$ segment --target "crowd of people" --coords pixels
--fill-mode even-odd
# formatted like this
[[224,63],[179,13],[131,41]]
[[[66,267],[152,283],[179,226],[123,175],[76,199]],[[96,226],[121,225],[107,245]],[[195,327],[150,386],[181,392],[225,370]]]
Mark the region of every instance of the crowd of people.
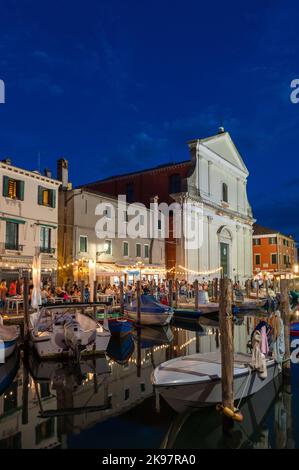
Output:
[[[41,282],[41,300],[43,305],[59,299],[64,302],[75,302],[81,301],[81,292],[78,283],[67,279],[62,286],[55,286],[50,279]],[[8,297],[23,296],[23,289],[24,283],[23,279],[13,280],[9,282],[3,279],[0,285],[0,308],[5,311]],[[163,302],[167,302],[169,291],[169,282],[165,279],[156,282],[143,279],[141,282],[141,292],[145,294],[153,294]],[[115,284],[106,284],[98,283],[96,287],[97,301],[102,295],[114,298],[117,304],[120,300],[120,286]],[[195,285],[183,280],[178,282],[178,295],[188,301],[194,298],[195,294]],[[127,304],[134,299],[136,295],[136,284],[129,284],[124,287],[124,299]],[[213,281],[204,281],[199,284],[199,290],[203,290],[207,291],[209,297],[213,296]],[[83,298],[85,303],[91,302],[91,287],[87,282],[84,286]],[[251,289],[255,289],[258,281],[260,288],[263,284],[261,280],[251,280]],[[233,287],[236,291],[243,289],[239,282],[235,282]],[[29,287],[29,301],[31,301],[33,286],[32,283]],[[175,293],[177,287],[175,282],[173,282],[172,290]]]

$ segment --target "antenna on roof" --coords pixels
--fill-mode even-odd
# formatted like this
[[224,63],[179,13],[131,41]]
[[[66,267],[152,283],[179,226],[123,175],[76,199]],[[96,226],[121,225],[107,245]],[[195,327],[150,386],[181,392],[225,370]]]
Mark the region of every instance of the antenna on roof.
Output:
[[40,173],[41,159],[41,157],[40,159],[41,155],[39,151],[38,153],[38,170]]

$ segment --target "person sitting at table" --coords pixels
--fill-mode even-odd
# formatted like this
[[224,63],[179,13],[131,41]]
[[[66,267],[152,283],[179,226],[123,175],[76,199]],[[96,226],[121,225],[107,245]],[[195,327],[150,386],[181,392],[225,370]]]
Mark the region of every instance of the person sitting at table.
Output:
[[105,290],[105,295],[113,295],[114,293],[113,288],[112,290],[110,283]]
[[56,297],[60,298],[64,298],[65,292],[63,291],[61,287],[57,287],[56,290]]
[[17,285],[15,280],[14,280],[12,281],[11,282],[9,288],[8,294],[10,297],[18,295],[17,294]]

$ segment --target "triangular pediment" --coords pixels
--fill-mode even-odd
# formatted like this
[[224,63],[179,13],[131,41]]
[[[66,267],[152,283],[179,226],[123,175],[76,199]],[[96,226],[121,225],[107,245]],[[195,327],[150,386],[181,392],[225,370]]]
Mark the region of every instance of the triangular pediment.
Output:
[[224,132],[214,136],[199,140],[204,147],[206,147],[230,163],[248,174],[248,171],[241,156],[238,151],[230,136],[228,132]]

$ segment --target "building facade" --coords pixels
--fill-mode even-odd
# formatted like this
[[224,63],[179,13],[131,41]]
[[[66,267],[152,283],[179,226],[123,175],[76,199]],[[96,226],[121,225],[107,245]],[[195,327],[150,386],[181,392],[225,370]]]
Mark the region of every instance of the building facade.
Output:
[[228,132],[220,127],[219,133],[214,136],[189,142],[190,160],[179,163],[161,166],[132,174],[117,176],[85,185],[88,188],[112,195],[125,194],[129,201],[141,202],[147,205],[157,195],[160,202],[170,203],[176,201],[180,204],[189,203],[198,209],[198,225],[202,233],[202,245],[195,249],[186,248],[186,237],[176,238],[170,229],[170,235],[166,240],[166,265],[169,271],[176,272],[177,276],[192,281],[195,277],[207,279],[224,275],[241,282],[252,276],[252,226],[254,221],[248,200],[246,186],[249,173]]
[[[59,260],[59,276],[62,282],[68,278],[77,281],[89,279],[90,263],[95,263],[96,278],[98,282],[105,284],[118,284],[121,279],[126,283],[132,283],[141,277],[156,280],[165,278],[165,245],[163,240],[153,240],[147,237],[132,238],[128,236],[116,237],[118,230],[118,199],[83,188],[71,189],[69,183],[64,180],[59,195],[59,240],[58,244]],[[101,234],[97,229],[97,222],[103,218],[112,224],[116,220],[115,230],[104,230]],[[97,214],[100,205],[103,209],[103,215]],[[130,216],[126,216],[125,222],[130,223]]]
[[41,253],[41,262],[42,274],[54,275],[57,267],[57,239],[58,217],[57,197],[59,182],[51,177],[49,171],[46,171],[46,175],[42,175],[38,172],[30,171],[13,166],[10,160],[0,161],[0,257],[1,277],[5,279],[17,278],[22,275],[22,269],[31,269],[34,255]]
[[254,274],[265,273],[270,273],[274,275],[278,275],[291,274],[294,270],[294,266],[297,261],[297,249],[295,239],[290,235],[285,235],[278,231],[273,229],[264,227],[254,223],[253,242],[253,262]]

